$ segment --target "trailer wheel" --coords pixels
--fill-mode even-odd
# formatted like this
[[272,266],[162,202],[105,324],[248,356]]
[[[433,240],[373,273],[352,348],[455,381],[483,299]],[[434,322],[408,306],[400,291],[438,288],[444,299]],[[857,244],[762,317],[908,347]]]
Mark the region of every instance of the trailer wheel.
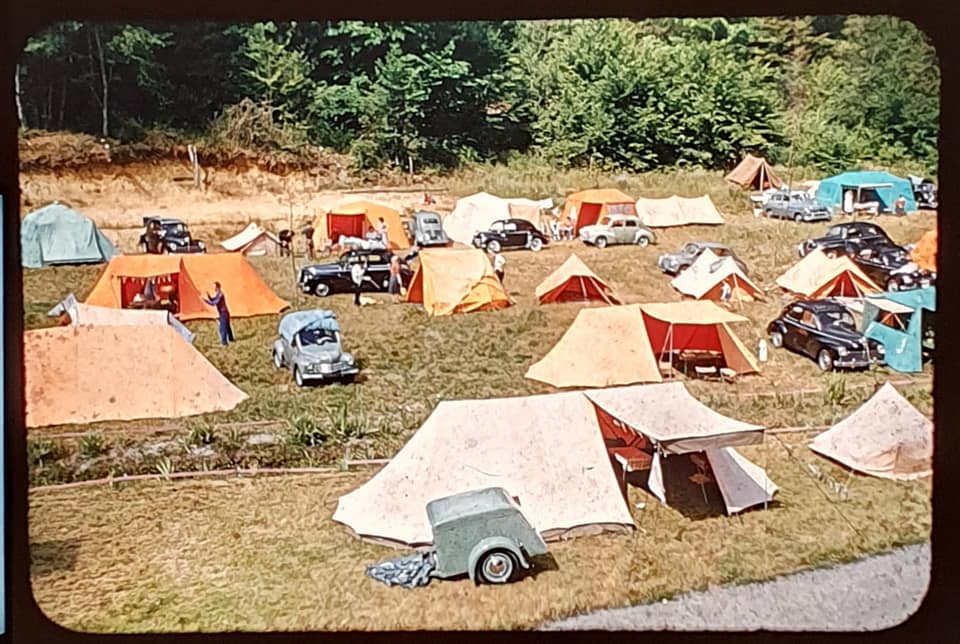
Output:
[[478,571],[477,578],[486,583],[493,584],[504,584],[510,582],[513,578],[517,569],[517,562],[515,556],[507,550],[497,549],[484,554],[478,565]]

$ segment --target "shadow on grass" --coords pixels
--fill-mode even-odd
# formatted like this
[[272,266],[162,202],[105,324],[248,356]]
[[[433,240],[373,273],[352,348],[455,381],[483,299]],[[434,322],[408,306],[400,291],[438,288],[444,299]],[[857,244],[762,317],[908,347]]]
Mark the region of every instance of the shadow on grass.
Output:
[[30,547],[31,569],[32,574],[38,576],[45,576],[57,572],[73,570],[77,560],[78,545],[73,541],[67,540],[53,540],[51,541],[33,543]]

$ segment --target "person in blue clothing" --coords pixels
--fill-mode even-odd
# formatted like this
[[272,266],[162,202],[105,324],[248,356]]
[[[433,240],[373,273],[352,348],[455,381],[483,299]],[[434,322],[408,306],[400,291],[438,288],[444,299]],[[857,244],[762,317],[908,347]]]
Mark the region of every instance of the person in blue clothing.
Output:
[[221,344],[225,346],[230,342],[235,341],[230,323],[230,315],[225,298],[225,296],[221,289],[221,284],[215,281],[215,294],[211,297],[209,293],[205,294],[208,296],[204,300],[208,305],[216,307],[218,313],[219,325],[219,332]]

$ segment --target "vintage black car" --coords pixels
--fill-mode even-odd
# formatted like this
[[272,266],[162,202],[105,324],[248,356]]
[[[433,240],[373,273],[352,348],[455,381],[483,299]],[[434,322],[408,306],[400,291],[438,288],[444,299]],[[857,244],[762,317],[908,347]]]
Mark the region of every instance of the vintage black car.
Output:
[[821,249],[826,255],[848,254],[852,251],[873,245],[896,245],[883,229],[875,224],[867,222],[846,222],[832,225],[823,236],[803,241],[798,247],[798,252],[801,257],[817,248]]
[[934,284],[935,278],[932,274],[920,268],[911,260],[910,256],[902,247],[894,245],[877,245],[856,249],[850,249],[849,256],[875,283],[889,291],[895,291],[929,287]]
[[192,238],[189,228],[182,220],[173,218],[143,217],[144,232],[139,238],[139,248],[142,253],[158,254],[179,253],[206,253],[206,248],[204,242]]
[[534,226],[531,222],[524,219],[511,218],[496,221],[490,226],[489,230],[476,233],[472,240],[473,246],[496,253],[503,249],[529,249],[535,251],[541,250],[548,241],[545,235]]
[[[386,292],[389,285],[389,265],[394,253],[384,250],[372,250],[354,249],[341,254],[337,262],[305,266],[299,271],[298,286],[302,292],[323,297],[337,293],[352,293],[354,289],[351,274],[351,267],[358,261],[366,260],[367,266],[364,281],[361,287],[361,292]],[[402,258],[401,261],[401,281],[404,286],[408,285],[413,276],[413,272]]]
[[785,307],[778,318],[767,325],[771,343],[774,347],[783,347],[815,360],[822,371],[831,371],[839,368],[862,369],[874,364],[882,364],[884,359],[884,346],[875,340],[866,338],[857,330],[853,316],[845,306],[833,300],[798,300]]

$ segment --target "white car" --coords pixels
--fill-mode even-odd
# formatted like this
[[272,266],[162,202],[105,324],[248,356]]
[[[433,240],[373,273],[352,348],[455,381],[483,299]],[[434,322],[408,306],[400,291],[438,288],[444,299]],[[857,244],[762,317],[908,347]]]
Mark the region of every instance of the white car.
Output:
[[656,243],[656,235],[640,221],[639,217],[626,215],[608,215],[603,217],[595,224],[582,227],[579,233],[579,237],[582,242],[602,248],[612,244],[635,244],[641,246],[645,246]]

